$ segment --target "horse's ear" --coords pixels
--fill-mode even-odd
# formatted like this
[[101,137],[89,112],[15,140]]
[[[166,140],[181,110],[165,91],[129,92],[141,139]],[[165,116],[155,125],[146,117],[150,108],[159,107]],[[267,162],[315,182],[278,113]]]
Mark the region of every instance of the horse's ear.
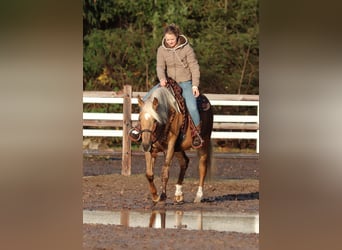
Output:
[[153,109],[156,110],[157,110],[158,104],[158,100],[155,96],[154,98],[153,101]]
[[144,101],[142,99],[140,95],[138,95],[138,103],[139,107],[142,107],[144,103]]

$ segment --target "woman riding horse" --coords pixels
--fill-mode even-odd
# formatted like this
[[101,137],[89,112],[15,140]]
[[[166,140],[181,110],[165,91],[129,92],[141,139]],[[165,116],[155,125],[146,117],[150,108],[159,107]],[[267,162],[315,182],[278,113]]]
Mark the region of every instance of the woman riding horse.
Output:
[[[157,52],[157,73],[160,83],[154,86],[144,98],[145,101],[151,93],[160,87],[165,87],[167,83],[167,79],[170,78],[174,79],[182,89],[182,96],[184,97],[186,106],[194,124],[192,147],[195,148],[199,148],[202,146],[203,140],[200,133],[201,129],[200,116],[196,103],[196,99],[200,94],[198,87],[200,83],[200,74],[199,65],[193,49],[188,42],[187,38],[183,35],[181,33],[179,29],[174,23],[165,28],[162,43]],[[133,140],[137,141],[139,137],[139,124],[130,131],[130,136]]]

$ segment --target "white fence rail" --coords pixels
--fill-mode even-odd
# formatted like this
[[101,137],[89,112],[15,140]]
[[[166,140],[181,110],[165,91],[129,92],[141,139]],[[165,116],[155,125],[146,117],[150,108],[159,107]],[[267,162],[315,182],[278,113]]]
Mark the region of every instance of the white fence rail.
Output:
[[[213,106],[252,106],[256,107],[256,115],[218,115],[214,114],[214,130],[212,133],[212,139],[256,139],[256,152],[259,153],[259,95],[236,95],[214,94],[205,94]],[[124,114],[120,113],[90,113],[84,112],[83,115],[84,126],[100,126],[123,127]],[[114,92],[83,92],[83,103],[119,104],[124,104],[124,94],[119,95]],[[123,137],[123,129],[97,129],[83,129],[83,137]],[[131,100],[131,104],[138,104],[137,95],[144,96],[145,92],[133,92]],[[132,113],[130,117],[132,122],[135,123],[138,119],[138,113]],[[230,130],[244,130],[242,131],[232,131]]]

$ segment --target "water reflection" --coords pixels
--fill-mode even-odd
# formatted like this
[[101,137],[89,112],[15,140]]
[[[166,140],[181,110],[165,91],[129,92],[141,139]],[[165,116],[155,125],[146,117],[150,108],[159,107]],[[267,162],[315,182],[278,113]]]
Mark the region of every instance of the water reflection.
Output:
[[147,212],[134,211],[125,209],[120,211],[97,211],[83,210],[83,223],[96,224],[105,224],[120,225],[128,227],[134,227],[167,228],[194,230],[210,230],[234,232],[249,233],[259,233],[259,214],[245,214],[221,212],[193,211],[184,211],[178,210],[174,211],[158,210]]

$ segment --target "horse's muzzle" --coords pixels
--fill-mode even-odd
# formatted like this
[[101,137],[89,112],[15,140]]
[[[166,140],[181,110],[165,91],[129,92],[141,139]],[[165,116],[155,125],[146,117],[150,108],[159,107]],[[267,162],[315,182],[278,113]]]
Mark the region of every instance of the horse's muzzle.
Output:
[[142,143],[142,147],[144,152],[149,152],[151,149],[151,143]]
[[[147,129],[143,129],[142,131],[141,129],[142,139],[142,147],[144,152],[149,152],[151,150],[152,146],[152,142],[150,141],[150,137],[153,132],[152,130]],[[144,132],[148,133],[144,135],[143,134]]]

